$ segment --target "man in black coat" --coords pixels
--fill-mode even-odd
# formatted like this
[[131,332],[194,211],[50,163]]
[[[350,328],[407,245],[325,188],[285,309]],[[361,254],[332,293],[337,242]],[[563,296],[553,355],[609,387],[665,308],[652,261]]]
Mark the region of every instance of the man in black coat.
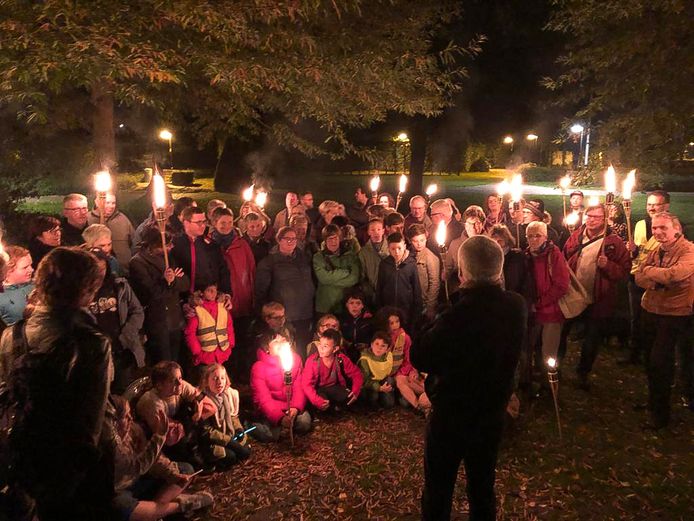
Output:
[[503,429],[505,409],[512,390],[512,383],[526,330],[527,310],[523,297],[500,287],[503,258],[501,247],[486,236],[476,236],[467,240],[459,250],[461,288],[459,301],[426,330],[411,350],[411,362],[419,371],[427,373],[426,390],[434,407],[427,426],[424,461],[425,467],[425,484],[422,499],[422,520],[441,520],[450,518],[453,492],[460,462],[465,464],[471,520],[495,520],[494,482],[497,453]]

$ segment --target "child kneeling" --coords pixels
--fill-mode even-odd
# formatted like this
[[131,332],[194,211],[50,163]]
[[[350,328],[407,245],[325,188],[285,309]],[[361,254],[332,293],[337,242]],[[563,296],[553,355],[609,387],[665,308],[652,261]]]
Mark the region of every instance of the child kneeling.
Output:
[[371,341],[370,348],[362,353],[358,363],[362,373],[364,381],[361,394],[366,402],[373,407],[391,408],[395,405],[394,388],[394,381],[391,375],[393,368],[393,356],[389,349],[389,335],[384,332],[376,332]]
[[358,367],[345,355],[338,352],[341,336],[337,329],[328,329],[321,332],[316,343],[317,351],[309,356],[303,370],[302,381],[304,393],[311,404],[321,411],[351,405],[358,399],[363,381],[362,375]]
[[202,423],[199,441],[200,449],[203,457],[208,465],[213,465],[219,470],[226,470],[238,461],[246,460],[251,455],[251,450],[245,446],[247,440],[244,434],[244,430],[239,418],[239,394],[237,390],[230,387],[230,381],[226,370],[222,364],[214,364],[205,368],[201,378],[200,387],[202,391],[216,406],[216,412]]

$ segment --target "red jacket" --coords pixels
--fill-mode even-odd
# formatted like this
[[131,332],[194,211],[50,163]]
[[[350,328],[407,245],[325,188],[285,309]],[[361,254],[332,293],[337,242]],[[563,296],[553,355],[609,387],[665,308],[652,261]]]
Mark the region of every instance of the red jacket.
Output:
[[252,251],[248,243],[239,236],[237,236],[226,250],[222,250],[223,255],[230,273],[230,283],[232,291],[232,313],[234,317],[242,317],[251,316],[254,310],[253,303],[256,265]]
[[[567,292],[569,285],[569,278],[568,265],[559,248],[550,241],[548,241],[544,250],[537,255],[530,254],[526,249],[531,267],[531,274],[534,280],[534,303],[535,321],[540,324],[562,322],[564,317],[558,304],[559,299]],[[551,262],[551,271],[548,263]]]
[[[216,363],[222,364],[228,360],[235,344],[235,334],[231,314],[227,319],[227,331],[229,346],[225,351],[218,348],[210,352],[203,350],[197,335],[199,320],[197,315],[193,314],[189,319],[184,330],[185,337],[193,358],[193,362],[195,366],[202,364],[209,365]],[[218,310],[218,302],[212,301],[202,300],[201,306],[210,313],[211,316],[216,322]],[[229,313],[225,309],[224,312]]]
[[[264,350],[258,348],[257,355],[258,361],[252,365],[250,382],[254,406],[261,417],[266,418],[273,425],[279,424],[287,409],[287,387],[284,383],[284,374],[279,357],[271,355]],[[290,393],[289,407],[296,408],[300,413],[305,409],[306,399],[302,386],[302,361],[298,354],[293,352],[292,383],[289,389]]]
[[[604,240],[603,253],[608,259],[607,265],[603,268],[596,267],[596,272],[593,291],[593,306],[590,314],[591,318],[607,318],[612,316],[617,300],[617,283],[621,280],[626,278],[631,268],[631,260],[630,255],[621,238],[613,233],[609,233]],[[584,235],[585,225],[572,233],[564,246],[564,255],[571,269],[576,271],[581,245]]]
[[[304,366],[302,377],[302,383],[305,396],[315,407],[319,407],[323,404],[325,400],[317,394],[317,389],[324,386],[330,382],[320,381],[320,371],[322,362],[317,352],[307,358],[307,360]],[[345,355],[337,353],[333,364],[339,364],[341,359],[342,369],[337,365],[336,370],[337,380],[337,384],[347,389],[348,383],[346,377],[351,381],[351,391],[355,396],[359,395],[363,382],[363,377],[359,368]]]

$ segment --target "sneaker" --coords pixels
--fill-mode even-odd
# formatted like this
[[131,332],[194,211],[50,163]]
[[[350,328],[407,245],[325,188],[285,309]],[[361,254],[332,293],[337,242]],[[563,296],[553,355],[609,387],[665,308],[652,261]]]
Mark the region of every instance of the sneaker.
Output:
[[173,501],[178,503],[182,513],[186,513],[212,506],[214,503],[214,497],[209,491],[202,491],[194,494],[179,494]]

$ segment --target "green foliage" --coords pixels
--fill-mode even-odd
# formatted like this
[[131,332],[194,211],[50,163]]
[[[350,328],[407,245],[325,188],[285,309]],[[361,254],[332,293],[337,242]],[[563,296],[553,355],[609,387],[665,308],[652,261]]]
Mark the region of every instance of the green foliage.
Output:
[[464,172],[481,171],[485,172],[489,170],[489,165],[488,156],[491,152],[492,147],[482,143],[477,143],[471,142],[466,144],[463,153],[463,162],[462,167]]
[[[544,167],[538,166],[532,163],[527,163],[520,166],[517,170],[521,175],[522,173],[524,183],[543,182],[556,182],[566,173],[566,169],[559,167]],[[574,181],[572,176],[572,183],[578,185]]]
[[611,0],[553,0],[556,10],[547,28],[566,34],[567,52],[559,59],[563,72],[556,77],[546,79],[546,85],[557,92],[563,102],[574,108],[578,107],[577,116],[591,121],[593,144],[604,150],[613,147],[618,148],[623,163],[638,167],[644,173],[657,174],[667,170],[671,161],[679,156],[690,139],[694,121],[694,99],[691,94],[694,75],[691,58],[694,53],[694,26],[692,22],[692,3],[685,0],[665,0],[656,2]]

